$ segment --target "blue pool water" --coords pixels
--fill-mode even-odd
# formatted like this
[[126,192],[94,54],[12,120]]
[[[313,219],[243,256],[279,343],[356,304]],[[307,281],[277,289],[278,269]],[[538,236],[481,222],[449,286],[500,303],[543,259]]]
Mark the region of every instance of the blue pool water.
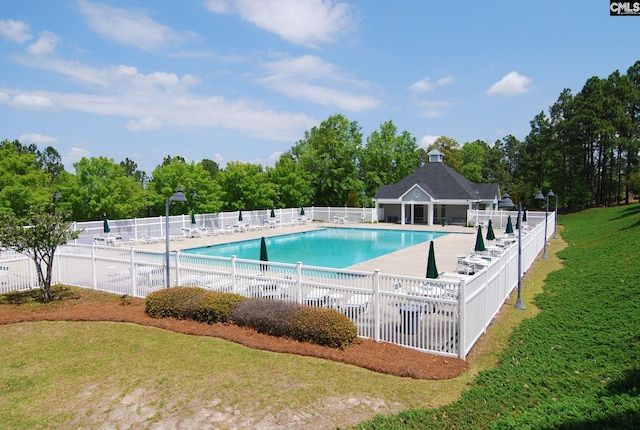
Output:
[[[337,228],[327,228],[310,231],[270,237],[265,238],[267,247],[269,261],[295,264],[299,261],[306,265],[336,268],[343,268],[405,248],[438,238],[449,233],[440,232],[375,229]],[[260,238],[237,242],[196,248],[184,249],[184,253],[214,256],[230,257],[234,255],[238,258],[244,259],[259,260],[260,250]]]

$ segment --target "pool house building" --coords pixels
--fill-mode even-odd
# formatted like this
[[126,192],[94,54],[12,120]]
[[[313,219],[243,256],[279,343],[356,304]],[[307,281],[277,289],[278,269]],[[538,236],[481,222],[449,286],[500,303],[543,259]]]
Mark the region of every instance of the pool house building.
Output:
[[497,209],[501,194],[499,185],[494,183],[473,183],[443,163],[443,153],[436,149],[428,153],[429,161],[408,176],[394,184],[382,185],[374,197],[375,207],[380,221],[404,224],[422,224],[431,225],[443,223],[462,225],[469,225],[474,220],[467,220],[468,210],[492,210]]

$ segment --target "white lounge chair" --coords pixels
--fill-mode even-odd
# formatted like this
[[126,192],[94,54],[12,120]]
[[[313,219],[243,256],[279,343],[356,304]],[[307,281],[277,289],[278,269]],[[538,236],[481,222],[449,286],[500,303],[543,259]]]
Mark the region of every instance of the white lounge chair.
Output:
[[160,242],[161,238],[147,235],[149,234],[143,233],[142,233],[140,237],[141,237],[141,242],[147,244],[156,243]]
[[350,318],[355,318],[362,314],[368,313],[370,304],[372,301],[372,295],[365,293],[354,293],[349,299],[342,303],[338,305],[338,310],[343,313]]

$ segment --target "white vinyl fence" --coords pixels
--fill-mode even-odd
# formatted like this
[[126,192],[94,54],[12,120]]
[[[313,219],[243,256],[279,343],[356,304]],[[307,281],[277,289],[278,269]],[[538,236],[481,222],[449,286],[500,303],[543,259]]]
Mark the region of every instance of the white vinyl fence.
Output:
[[[332,269],[295,264],[287,264],[232,258],[212,257],[174,252],[170,256],[172,285],[197,286],[211,290],[233,292],[247,296],[292,301],[303,304],[333,308],[345,314],[357,325],[359,336],[443,355],[465,358],[489,325],[518,283],[518,244],[516,240],[498,256],[492,257],[485,267],[472,275],[446,274],[437,279],[416,278],[393,274]],[[133,247],[116,247],[77,243],[59,247],[55,258],[54,282],[136,297],[142,297],[166,286],[165,253],[138,250]],[[29,289],[38,284],[32,260],[4,250],[0,255],[1,292]],[[529,268],[544,246],[544,214],[537,214],[537,219],[528,221],[531,228],[523,229],[521,254],[523,274]],[[547,221],[547,240],[553,233],[556,213],[550,212]],[[491,217],[496,224],[499,214],[493,213]],[[514,221],[517,213],[510,212]]]
[[[301,215],[301,208],[285,208],[273,210],[273,218],[271,209],[264,210],[242,211],[242,222],[239,221],[240,211],[215,213],[194,214],[195,225],[190,214],[169,216],[169,238],[178,238],[184,236],[183,229],[194,228],[204,228],[217,232],[224,233],[232,230],[240,224],[246,229],[261,228],[270,224],[277,226],[286,226],[315,221],[333,222],[341,224],[365,222],[370,223],[377,222],[377,216],[374,208],[330,207],[304,207],[304,215]],[[144,242],[150,240],[160,240],[166,237],[166,216],[157,217],[108,220],[111,237],[118,237],[120,243],[129,243]],[[88,244],[95,242],[97,238],[104,238],[103,221],[76,222],[73,225],[73,229],[81,232],[75,243]]]
[[31,289],[38,285],[38,277],[35,265],[31,259],[10,249],[4,249],[0,251],[0,294],[3,294],[15,291],[22,291]]

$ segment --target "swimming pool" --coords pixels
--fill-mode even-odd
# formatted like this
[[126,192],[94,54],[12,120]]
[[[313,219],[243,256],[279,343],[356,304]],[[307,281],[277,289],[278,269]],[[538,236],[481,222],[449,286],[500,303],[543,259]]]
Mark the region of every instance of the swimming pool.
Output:
[[[343,268],[387,254],[401,249],[422,243],[449,234],[444,232],[374,229],[342,228],[325,228],[310,231],[269,237],[265,238],[269,261],[295,264],[300,260],[304,265],[337,268]],[[260,255],[260,238],[249,240],[204,247],[185,249],[184,253],[214,256],[230,257],[234,255],[238,258],[245,259],[258,260]]]

